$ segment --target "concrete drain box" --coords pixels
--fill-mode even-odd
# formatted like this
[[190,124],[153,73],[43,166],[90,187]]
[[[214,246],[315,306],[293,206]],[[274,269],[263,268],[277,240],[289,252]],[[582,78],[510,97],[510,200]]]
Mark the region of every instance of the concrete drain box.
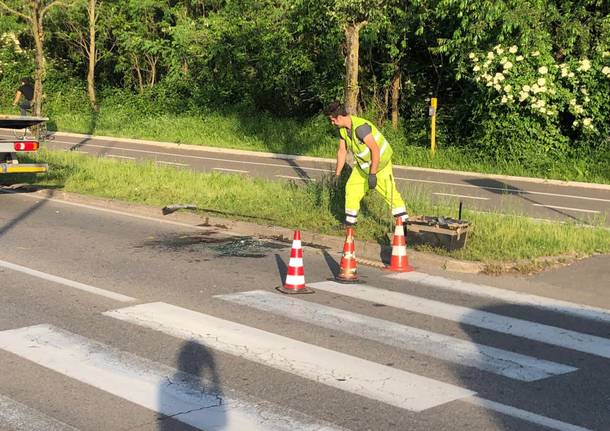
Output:
[[471,228],[470,222],[462,220],[458,220],[447,217],[416,216],[407,220],[407,244],[412,246],[417,245],[426,245],[451,251],[465,247],[468,235]]

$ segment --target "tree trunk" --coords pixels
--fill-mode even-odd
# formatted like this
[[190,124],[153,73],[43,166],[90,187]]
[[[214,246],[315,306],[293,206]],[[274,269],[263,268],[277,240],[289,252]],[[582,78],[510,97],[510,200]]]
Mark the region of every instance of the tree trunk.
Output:
[[140,94],[144,94],[144,88],[143,77],[141,72],[140,63],[138,58],[136,54],[131,54],[132,60],[133,69],[136,74]]
[[392,87],[391,96],[391,109],[392,125],[395,130],[398,127],[399,109],[399,104],[401,81],[401,73],[400,68],[398,64],[396,64],[392,80],[391,89]]
[[360,30],[367,22],[360,22],[358,23],[348,23],[345,28],[346,44],[346,65],[345,88],[345,105],[346,109],[349,114],[356,114],[357,112],[359,90],[358,81],[359,55],[359,34]]
[[97,57],[96,46],[96,0],[89,0],[88,14],[89,20],[89,47],[88,52],[89,56],[87,76],[87,91],[92,108],[97,112],[99,109],[96,98],[95,81],[95,70]]
[[34,92],[33,115],[40,116],[42,112],[43,81],[46,73],[46,67],[43,47],[44,39],[44,35],[42,19],[42,12],[40,2],[36,1],[31,3],[32,11],[32,17],[31,21],[32,27],[32,33],[35,44],[35,85]]

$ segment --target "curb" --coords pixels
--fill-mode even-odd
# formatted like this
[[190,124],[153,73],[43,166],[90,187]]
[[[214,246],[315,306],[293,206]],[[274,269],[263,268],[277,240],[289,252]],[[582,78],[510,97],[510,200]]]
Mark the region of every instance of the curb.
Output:
[[[145,205],[104,198],[90,196],[50,189],[41,189],[25,184],[11,186],[0,188],[0,193],[9,193],[20,194],[19,190],[38,196],[43,199],[50,199],[90,206],[106,210],[118,211],[161,221],[170,221],[190,226],[194,228],[216,228],[226,234],[236,236],[245,235],[291,244],[294,230],[278,226],[258,224],[219,217],[207,214],[203,215],[190,211],[177,211],[168,215],[162,215],[161,209]],[[462,261],[446,257],[408,249],[409,263],[418,270],[435,269],[453,272],[476,274],[485,271],[486,265],[480,262]],[[343,248],[345,238],[301,230],[303,247],[315,252],[320,253],[338,254]],[[375,242],[356,239],[356,251],[358,262],[364,265],[380,268],[384,268],[383,256],[391,256],[391,245],[381,245]]]

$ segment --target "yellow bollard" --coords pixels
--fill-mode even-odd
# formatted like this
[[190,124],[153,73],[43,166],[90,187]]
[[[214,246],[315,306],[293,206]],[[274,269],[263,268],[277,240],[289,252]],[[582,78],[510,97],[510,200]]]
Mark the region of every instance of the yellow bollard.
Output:
[[431,105],[429,111],[431,118],[431,152],[433,156],[435,155],[436,145],[436,120],[437,102],[437,98],[431,98]]

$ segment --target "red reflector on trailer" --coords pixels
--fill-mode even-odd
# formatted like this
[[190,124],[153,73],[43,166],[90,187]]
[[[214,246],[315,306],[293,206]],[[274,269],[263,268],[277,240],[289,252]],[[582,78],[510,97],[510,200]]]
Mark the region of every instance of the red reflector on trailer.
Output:
[[17,151],[34,151],[38,150],[40,144],[36,141],[20,141],[14,143],[14,150]]

